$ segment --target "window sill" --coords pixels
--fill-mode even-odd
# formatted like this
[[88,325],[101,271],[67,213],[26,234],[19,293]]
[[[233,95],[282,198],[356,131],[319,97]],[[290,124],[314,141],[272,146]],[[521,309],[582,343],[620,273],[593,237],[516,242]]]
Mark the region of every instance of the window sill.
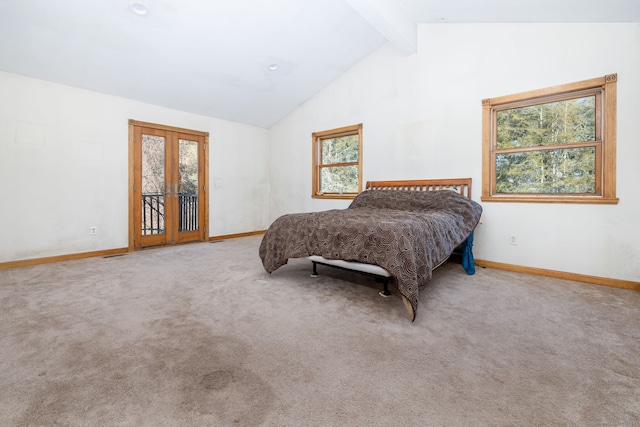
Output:
[[519,196],[481,196],[481,202],[501,202],[524,203],[561,203],[584,204],[618,204],[619,200],[618,198],[607,198],[595,196],[591,197],[587,196],[580,197],[562,196],[564,197],[541,196],[517,197]]
[[357,195],[358,194],[339,195],[335,194],[324,194],[322,195],[312,195],[312,198],[317,199],[335,199],[350,200],[354,199]]

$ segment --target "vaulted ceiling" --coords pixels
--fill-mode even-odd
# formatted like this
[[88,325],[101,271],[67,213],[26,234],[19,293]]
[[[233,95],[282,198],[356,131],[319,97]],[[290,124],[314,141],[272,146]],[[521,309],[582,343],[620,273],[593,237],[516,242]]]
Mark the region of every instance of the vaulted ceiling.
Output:
[[527,1],[505,0],[101,0],[0,0],[0,70],[212,117],[268,128],[385,43],[390,43],[406,56],[417,52],[417,23],[633,22],[640,23],[640,0],[545,0]]

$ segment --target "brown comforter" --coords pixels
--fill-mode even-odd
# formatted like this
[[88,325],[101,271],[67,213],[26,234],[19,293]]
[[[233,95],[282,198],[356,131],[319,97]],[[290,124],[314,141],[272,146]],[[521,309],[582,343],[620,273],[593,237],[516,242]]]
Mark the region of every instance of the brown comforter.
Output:
[[388,271],[395,280],[398,291],[410,301],[415,316],[418,304],[418,291],[425,286],[432,276],[432,270],[446,260],[457,247],[474,231],[483,210],[479,204],[452,191],[422,191],[368,190],[358,195],[347,209],[283,215],[274,221],[263,238],[258,252],[265,270],[270,273],[287,263],[288,258],[297,258],[318,255],[330,259],[338,259],[378,265]]

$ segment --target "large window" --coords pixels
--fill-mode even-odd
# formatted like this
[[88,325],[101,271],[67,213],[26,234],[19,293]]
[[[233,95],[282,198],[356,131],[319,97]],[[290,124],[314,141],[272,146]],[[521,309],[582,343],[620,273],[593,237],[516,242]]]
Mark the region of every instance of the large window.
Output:
[[312,133],[313,145],[313,179],[312,198],[354,198],[362,189],[361,181],[362,171],[362,124]]
[[616,73],[599,78],[518,94],[483,100],[483,201],[593,203],[618,203],[615,192],[616,118]]

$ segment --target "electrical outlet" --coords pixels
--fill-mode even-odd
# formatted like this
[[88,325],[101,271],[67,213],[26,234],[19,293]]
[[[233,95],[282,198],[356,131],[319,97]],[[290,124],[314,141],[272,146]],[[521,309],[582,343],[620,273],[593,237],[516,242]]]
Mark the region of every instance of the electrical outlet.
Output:
[[509,244],[512,245],[516,245],[518,244],[517,237],[515,234],[510,234],[509,237]]
[[92,235],[96,235],[97,233],[97,227],[95,226],[91,226],[90,229],[90,234]]

